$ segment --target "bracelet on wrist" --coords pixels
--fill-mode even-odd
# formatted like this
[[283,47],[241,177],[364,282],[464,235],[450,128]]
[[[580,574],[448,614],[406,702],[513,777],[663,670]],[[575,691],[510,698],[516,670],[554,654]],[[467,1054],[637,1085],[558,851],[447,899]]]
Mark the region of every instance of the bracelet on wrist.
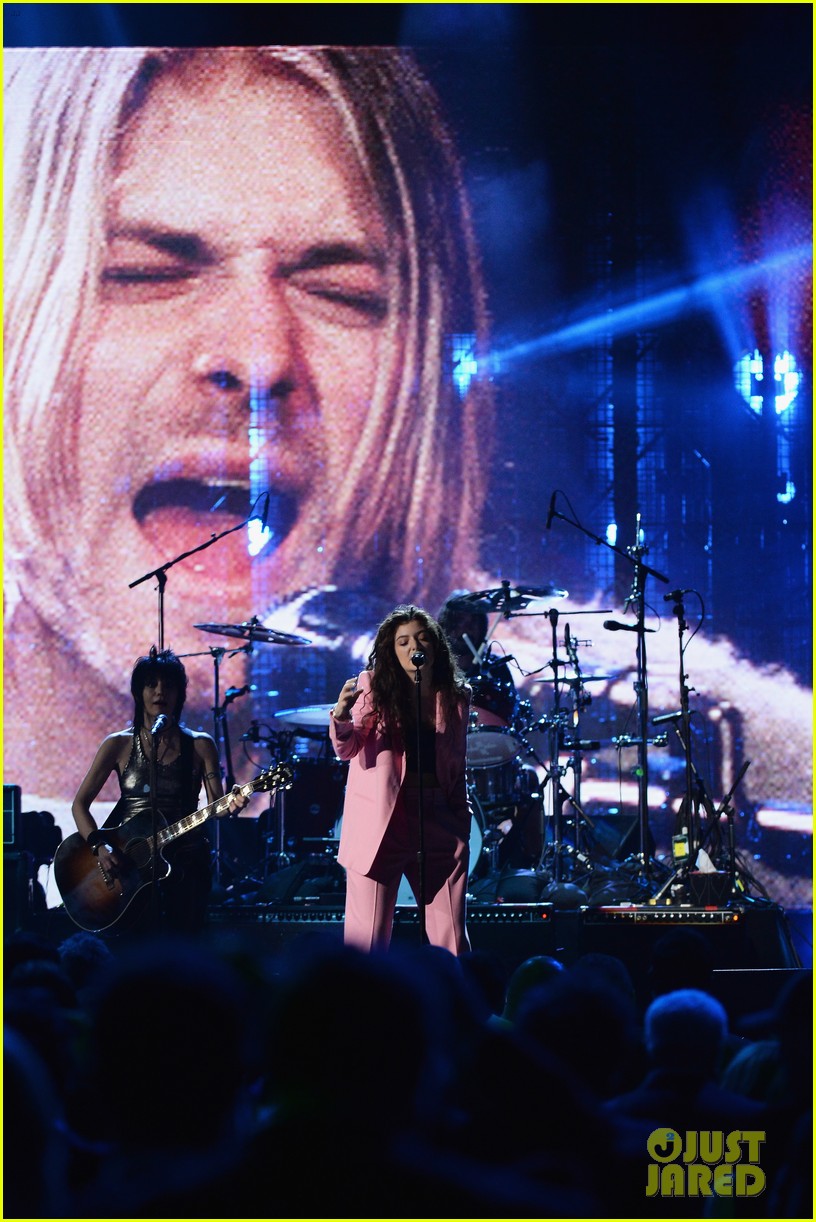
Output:
[[102,829],[94,829],[86,838],[86,842],[96,856],[98,854],[98,850],[101,845],[107,842],[107,833]]

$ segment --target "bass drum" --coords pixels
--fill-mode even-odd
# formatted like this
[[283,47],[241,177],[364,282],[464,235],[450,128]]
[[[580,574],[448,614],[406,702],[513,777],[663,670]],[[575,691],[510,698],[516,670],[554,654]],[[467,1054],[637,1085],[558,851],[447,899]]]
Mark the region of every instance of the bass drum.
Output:
[[[474,813],[471,820],[471,827],[469,841],[469,856],[468,879],[473,878],[476,869],[482,852],[484,833],[480,818]],[[404,906],[409,905],[416,906],[417,901],[407,879],[403,874],[398,891],[396,904]]]

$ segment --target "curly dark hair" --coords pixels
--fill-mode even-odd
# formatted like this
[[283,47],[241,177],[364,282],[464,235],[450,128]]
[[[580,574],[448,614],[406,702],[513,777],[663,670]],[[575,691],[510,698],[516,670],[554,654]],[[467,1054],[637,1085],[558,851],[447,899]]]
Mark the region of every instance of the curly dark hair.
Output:
[[469,698],[470,689],[452,654],[447,638],[436,619],[425,610],[412,604],[402,604],[397,607],[380,623],[368,661],[368,668],[371,672],[371,687],[374,714],[383,722],[397,725],[404,733],[416,724],[415,696],[395,653],[394,642],[398,627],[415,620],[421,623],[433,640],[433,661],[430,677],[433,688],[441,694],[446,716],[452,715],[456,708]]
[[187,675],[183,663],[171,649],[164,649],[159,652],[154,644],[147,655],[139,657],[135,663],[131,678],[131,691],[134,701],[134,727],[139,728],[143,725],[144,710],[143,693],[144,687],[153,682],[159,677],[175,685],[178,692],[173,716],[179,719],[186,700],[187,688]]

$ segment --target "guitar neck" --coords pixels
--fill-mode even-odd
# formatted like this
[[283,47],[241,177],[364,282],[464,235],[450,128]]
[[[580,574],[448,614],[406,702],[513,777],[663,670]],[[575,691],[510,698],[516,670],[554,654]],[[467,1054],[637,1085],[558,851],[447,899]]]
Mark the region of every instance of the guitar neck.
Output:
[[[200,826],[210,818],[227,812],[229,808],[229,803],[232,791],[206,806],[159,830],[157,840],[159,846],[165,845]],[[254,793],[257,787],[256,782],[250,782],[239,788],[240,794],[247,797]]]

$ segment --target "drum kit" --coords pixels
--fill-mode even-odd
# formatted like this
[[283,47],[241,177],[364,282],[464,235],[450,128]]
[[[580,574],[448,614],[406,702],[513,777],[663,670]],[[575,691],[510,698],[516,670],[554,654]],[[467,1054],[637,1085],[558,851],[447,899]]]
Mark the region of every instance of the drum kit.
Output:
[[[493,627],[473,653],[467,677],[473,692],[467,744],[467,786],[473,814],[470,843],[469,891],[473,900],[517,899],[586,902],[591,883],[607,883],[608,865],[592,860],[593,822],[580,805],[583,754],[602,745],[582,739],[580,718],[591,699],[586,686],[618,676],[582,673],[578,645],[566,626],[562,639],[558,637],[559,613],[550,604],[568,594],[558,586],[512,586],[506,580],[498,587],[460,596],[446,605],[452,609],[498,616]],[[268,751],[276,762],[289,762],[295,777],[289,793],[280,790],[262,819],[262,858],[249,871],[249,886],[238,890],[258,890],[260,897],[280,894],[273,875],[299,863],[328,867],[328,890],[337,891],[336,865],[347,765],[335,757],[328,734],[330,703],[278,710],[262,730],[256,720],[241,738]],[[552,655],[540,669],[551,673],[533,680],[552,697],[550,712],[535,717],[529,700],[519,697],[510,667],[514,657],[494,652],[491,638],[500,620],[527,614],[546,616],[551,627]],[[240,624],[196,623],[198,630],[244,641],[237,651],[251,651],[256,643],[296,647],[310,645],[309,639],[269,628],[255,618]],[[214,649],[216,681],[215,721],[216,741],[223,744],[228,785],[233,781],[226,713],[230,699],[250,689],[229,689],[223,703],[219,705],[218,668],[225,649]],[[215,844],[215,882],[220,882],[219,845]],[[413,902],[406,885],[397,899],[401,903]],[[572,772],[572,793],[565,786],[566,773]],[[545,599],[550,605],[545,612],[536,609]],[[570,616],[603,612],[570,612]]]

